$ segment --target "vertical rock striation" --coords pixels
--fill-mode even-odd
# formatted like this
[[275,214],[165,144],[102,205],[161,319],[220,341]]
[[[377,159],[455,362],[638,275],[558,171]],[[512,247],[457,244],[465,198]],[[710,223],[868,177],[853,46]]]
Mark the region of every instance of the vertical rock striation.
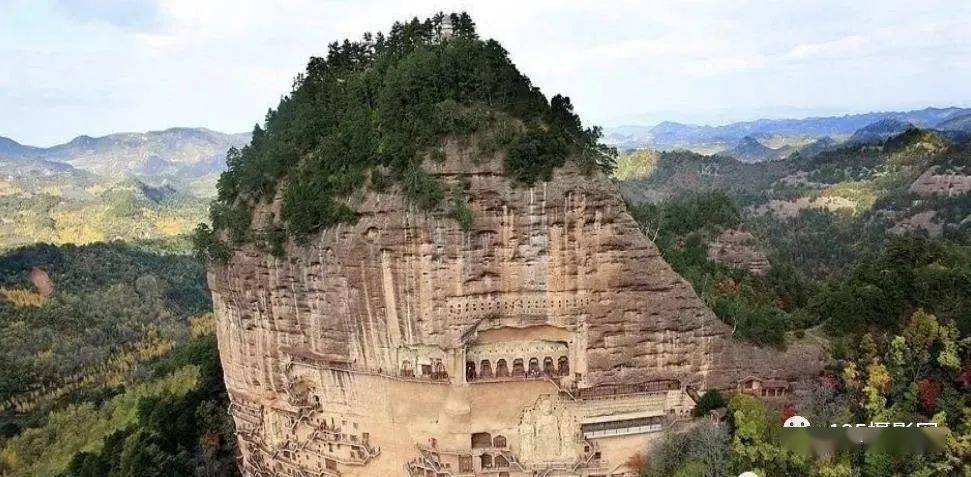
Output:
[[[471,465],[469,475],[505,462],[514,476],[547,468],[555,475],[581,475],[622,465],[622,454],[608,465],[609,444],[589,444],[608,421],[607,429],[648,429],[646,422],[691,410],[683,392],[714,387],[734,387],[737,380],[752,373],[794,379],[817,371],[803,353],[787,362],[787,355],[732,342],[729,328],[702,304],[688,283],[671,270],[628,213],[616,186],[599,173],[584,175],[571,164],[559,169],[552,180],[532,187],[517,186],[503,174],[502,157],[478,158],[473,149],[451,141],[442,162],[426,162],[426,169],[467,202],[474,218],[467,231],[444,210],[428,213],[409,208],[399,190],[364,194],[354,204],[360,220],[324,230],[304,244],[288,243],[286,258],[275,258],[250,246],[235,251],[228,265],[210,265],[208,278],[214,301],[221,358],[239,432],[246,475],[263,475],[294,469],[332,475],[420,475],[429,470],[443,474]],[[475,445],[476,433],[504,437],[488,454]],[[278,205],[258,209],[253,224],[264,223]],[[545,442],[535,429],[559,430]],[[654,406],[660,414],[633,415]],[[559,455],[566,471],[551,463]],[[599,397],[616,396],[609,407]]]

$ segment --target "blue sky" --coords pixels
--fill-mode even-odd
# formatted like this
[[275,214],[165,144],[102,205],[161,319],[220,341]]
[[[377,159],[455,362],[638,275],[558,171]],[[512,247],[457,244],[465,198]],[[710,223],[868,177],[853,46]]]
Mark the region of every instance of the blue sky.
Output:
[[82,134],[94,135],[182,126],[203,126],[227,132],[247,131],[279,100],[310,55],[323,53],[328,42],[388,28],[393,21],[440,11],[467,10],[473,15],[482,36],[498,39],[511,52],[514,62],[548,94],[568,94],[586,122],[606,125],[655,123],[662,120],[719,123],[763,117],[824,115],[932,106],[971,105],[971,1],[753,1],[735,0],[643,1],[504,0],[447,2],[443,1],[284,0],[269,2],[182,0],[159,1],[0,0],[0,134],[28,144],[52,145]]

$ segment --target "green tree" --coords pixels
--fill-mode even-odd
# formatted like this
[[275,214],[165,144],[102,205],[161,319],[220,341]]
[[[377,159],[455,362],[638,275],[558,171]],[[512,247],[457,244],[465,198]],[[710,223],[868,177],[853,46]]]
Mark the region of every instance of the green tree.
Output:
[[731,443],[731,451],[733,466],[738,471],[753,470],[762,475],[785,475],[790,476],[809,475],[810,466],[806,458],[782,447],[774,430],[781,428],[775,425],[779,419],[769,413],[762,403],[750,396],[738,393],[729,402],[729,416],[734,431]]
[[696,416],[705,416],[709,411],[727,406],[727,402],[720,392],[716,389],[712,389],[705,392],[700,398],[696,404],[693,413]]
[[568,97],[557,95],[548,100],[514,65],[505,50],[494,40],[481,41],[469,16],[464,13],[394,24],[386,36],[366,34],[361,40],[330,44],[326,57],[311,57],[305,72],[298,76],[292,90],[253,132],[251,143],[226,155],[228,170],[219,178],[217,198],[210,210],[213,231],[199,230],[197,242],[211,259],[225,256],[219,241],[230,246],[267,239],[249,230],[253,209],[259,204],[282,196],[282,212],[271,226],[298,240],[328,226],[357,220],[349,199],[371,181],[375,189],[386,190],[389,184],[374,180],[376,170],[399,185],[411,203],[426,211],[437,211],[444,197],[442,184],[423,169],[425,160],[441,160],[444,143],[456,137],[476,137],[487,156],[506,149],[505,169],[509,175],[525,185],[552,178],[553,170],[571,160],[588,173],[596,169],[612,172],[616,151],[599,143],[600,128],[584,128]]

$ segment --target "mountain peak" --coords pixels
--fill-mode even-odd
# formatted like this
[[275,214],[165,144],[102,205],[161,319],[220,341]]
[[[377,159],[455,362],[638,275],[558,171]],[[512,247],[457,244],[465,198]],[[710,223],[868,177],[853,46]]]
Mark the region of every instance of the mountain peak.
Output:
[[883,142],[892,137],[917,127],[910,122],[894,118],[884,118],[859,129],[850,137],[849,142],[855,144],[878,144]]
[[733,157],[742,162],[760,162],[781,159],[793,151],[792,147],[786,146],[776,149],[768,147],[751,134],[743,137],[733,148],[723,154]]
[[876,132],[897,131],[901,131],[915,127],[911,122],[901,120],[893,118],[887,118],[875,122],[859,130],[861,131]]
[[102,194],[112,194],[125,193],[130,196],[133,200],[146,200],[157,203],[174,196],[178,194],[178,191],[170,185],[164,184],[156,187],[147,184],[138,178],[133,176],[127,176],[106,188]]
[[[84,147],[92,145],[96,140],[94,137],[86,135],[79,135],[64,145],[79,147]],[[53,147],[58,147],[57,145]]]
[[742,138],[739,142],[738,147],[748,147],[767,148],[753,136],[749,135]]
[[37,149],[30,146],[26,146],[12,139],[6,137],[0,136],[0,157],[4,156],[9,157],[19,157],[32,154]]
[[0,147],[9,147],[20,146],[22,147],[23,145],[17,142],[12,139],[2,136],[0,136]]
[[[213,228],[223,234],[230,225],[245,227],[244,222],[227,220],[230,214],[236,217],[251,217],[257,203],[278,193],[283,205],[273,226],[291,236],[306,236],[340,223],[354,222],[356,214],[346,198],[377,183],[379,189],[394,185],[402,187],[412,204],[428,212],[452,199],[446,196],[441,183],[426,171],[424,160],[441,158],[448,138],[477,136],[488,139],[482,157],[506,151],[505,165],[517,184],[528,185],[551,179],[555,170],[569,162],[582,163],[588,172],[612,167],[613,155],[599,144],[600,130],[584,127],[569,98],[558,94],[547,98],[516,66],[496,40],[481,40],[467,14],[440,14],[421,22],[417,19],[393,25],[387,35],[364,35],[361,40],[333,44],[325,57],[312,57],[292,92],[254,130],[252,144],[232,159],[230,168],[220,179],[219,203],[214,206]],[[328,117],[328,121],[312,121],[313,117]]]

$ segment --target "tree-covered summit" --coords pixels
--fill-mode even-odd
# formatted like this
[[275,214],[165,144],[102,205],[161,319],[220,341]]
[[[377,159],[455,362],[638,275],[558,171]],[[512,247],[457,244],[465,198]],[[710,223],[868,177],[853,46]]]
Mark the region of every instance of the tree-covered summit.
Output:
[[[600,128],[584,128],[568,97],[558,95],[548,100],[513,63],[498,41],[480,39],[468,14],[439,14],[427,19],[394,24],[388,34],[365,34],[361,40],[330,43],[327,56],[310,58],[306,71],[296,77],[292,91],[282,99],[277,109],[268,112],[263,126],[255,126],[251,144],[227,154],[228,169],[218,181],[218,196],[211,208],[212,230],[201,226],[196,241],[213,258],[226,257],[225,241],[233,245],[254,241],[265,242],[278,251],[286,237],[300,238],[333,224],[355,221],[355,212],[348,198],[363,188],[380,191],[396,182],[412,204],[428,211],[440,205],[445,195],[442,185],[420,168],[424,159],[439,160],[444,157],[442,146],[446,138],[473,137],[484,157],[505,150],[507,174],[525,185],[550,178],[554,169],[573,159],[586,170],[613,168],[615,153],[599,143]],[[258,236],[249,227],[254,206],[279,194],[284,201],[274,227]]]

